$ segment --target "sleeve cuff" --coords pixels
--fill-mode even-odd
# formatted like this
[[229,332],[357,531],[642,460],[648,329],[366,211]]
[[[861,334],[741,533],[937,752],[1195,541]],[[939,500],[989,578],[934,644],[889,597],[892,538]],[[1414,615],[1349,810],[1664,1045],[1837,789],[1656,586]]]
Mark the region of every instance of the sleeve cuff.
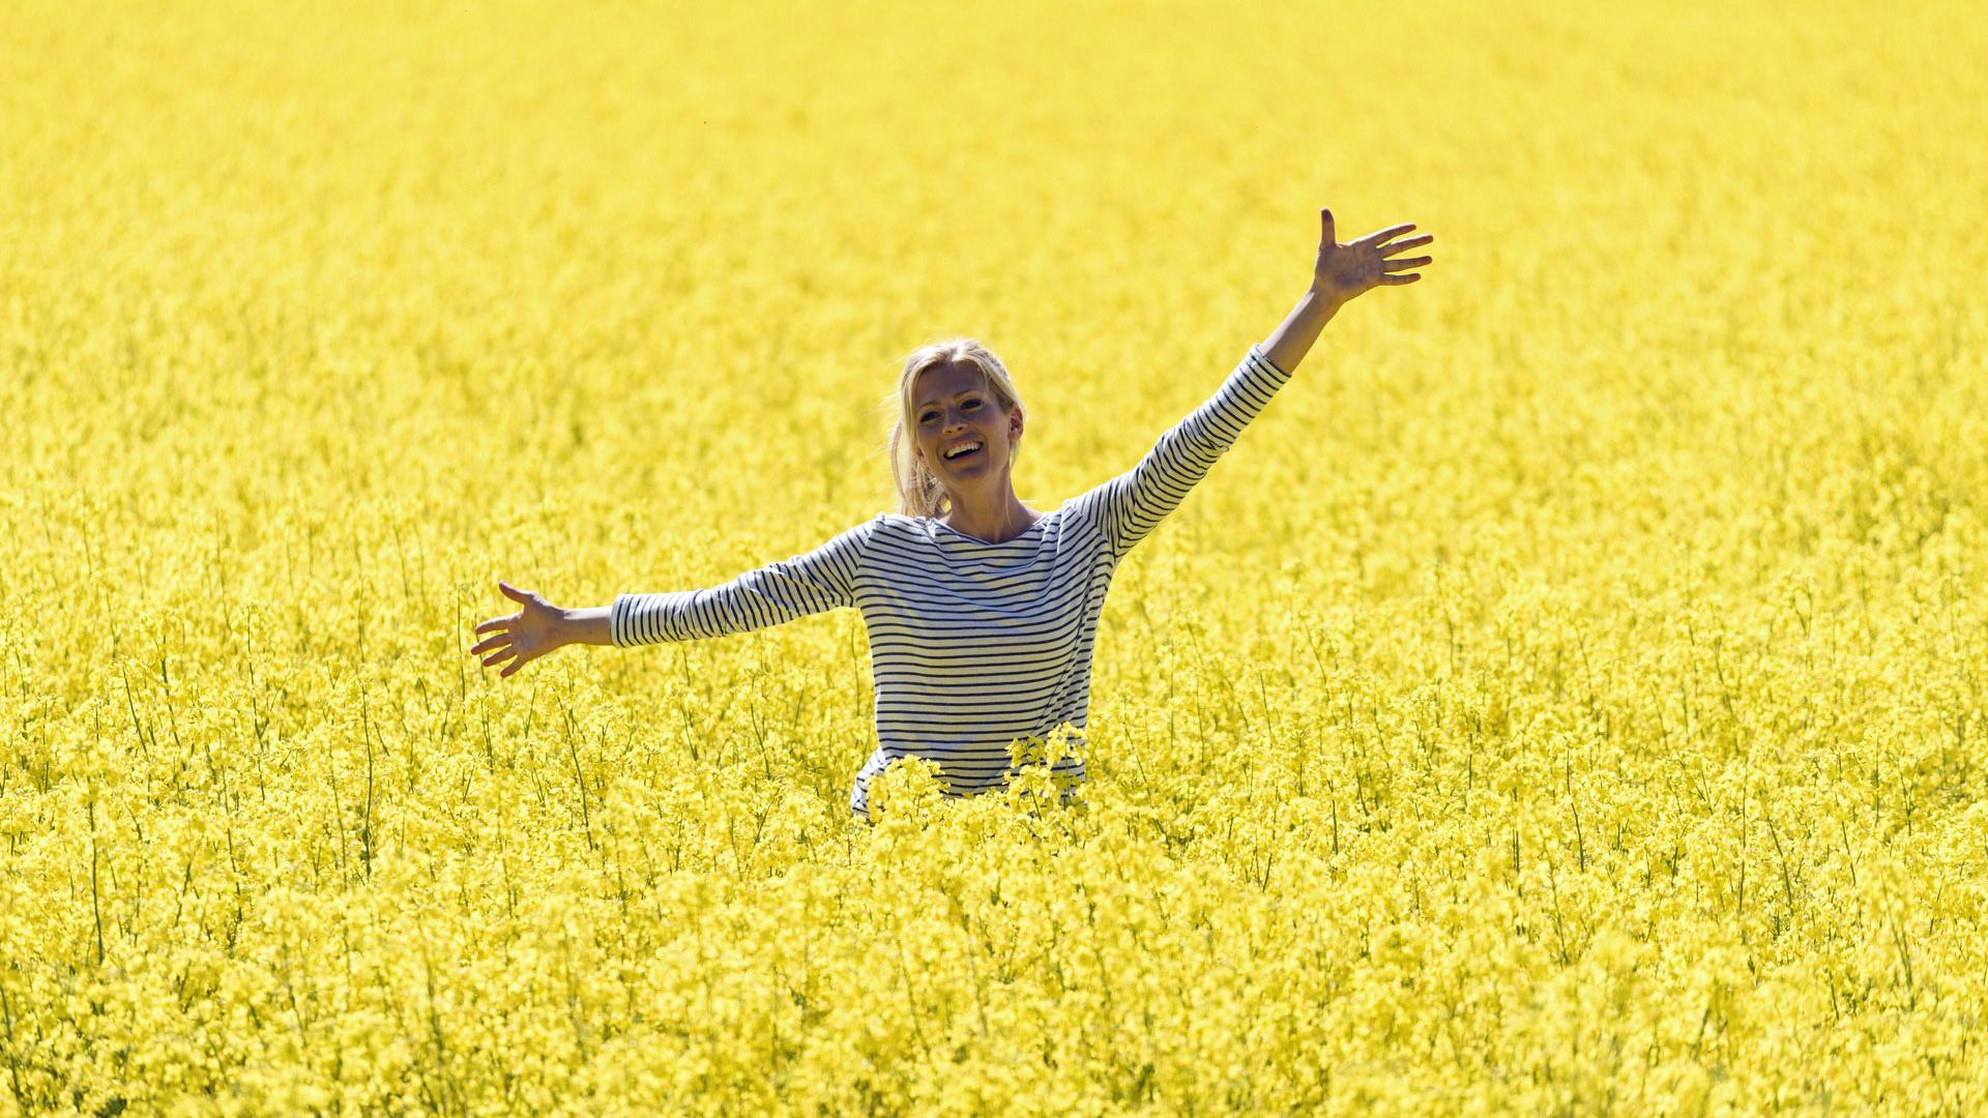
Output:
[[1264,354],[1260,343],[1251,346],[1250,355],[1253,360],[1272,372],[1280,383],[1289,379],[1292,373],[1282,369],[1269,360]]

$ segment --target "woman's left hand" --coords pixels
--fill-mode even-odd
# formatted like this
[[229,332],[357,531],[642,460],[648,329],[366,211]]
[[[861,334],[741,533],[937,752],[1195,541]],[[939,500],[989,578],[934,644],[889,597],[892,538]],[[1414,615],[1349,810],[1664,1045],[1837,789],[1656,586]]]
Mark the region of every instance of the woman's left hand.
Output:
[[1392,240],[1416,228],[1413,223],[1392,226],[1345,244],[1337,243],[1333,217],[1328,209],[1321,209],[1322,235],[1312,288],[1315,292],[1341,305],[1379,285],[1402,285],[1419,280],[1420,274],[1403,270],[1430,264],[1432,257],[1394,258],[1398,253],[1430,243],[1434,237],[1428,234],[1402,241]]

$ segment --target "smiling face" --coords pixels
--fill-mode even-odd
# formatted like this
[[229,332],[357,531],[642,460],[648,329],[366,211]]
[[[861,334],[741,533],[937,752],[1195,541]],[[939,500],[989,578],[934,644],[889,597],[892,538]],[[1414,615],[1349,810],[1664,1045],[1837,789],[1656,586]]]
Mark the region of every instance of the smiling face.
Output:
[[[959,505],[963,494],[970,503],[999,500],[1008,489],[1013,443],[1021,437],[1023,422],[1019,406],[1004,413],[977,366],[963,363],[934,366],[920,373],[914,385],[912,423],[918,455]],[[950,456],[946,453],[976,444],[978,448]]]

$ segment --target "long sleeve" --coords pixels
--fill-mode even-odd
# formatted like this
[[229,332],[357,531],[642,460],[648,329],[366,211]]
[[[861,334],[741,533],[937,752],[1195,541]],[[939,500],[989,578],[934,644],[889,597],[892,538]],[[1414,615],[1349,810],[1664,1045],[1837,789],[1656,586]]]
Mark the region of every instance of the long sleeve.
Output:
[[1213,396],[1160,438],[1157,444],[1134,468],[1080,497],[1107,538],[1114,559],[1123,556],[1174,510],[1290,377],[1264,357],[1260,345],[1254,345]]
[[855,580],[865,545],[876,521],[872,520],[848,529],[811,552],[751,571],[715,588],[661,593],[626,593],[616,596],[610,614],[611,643],[618,647],[718,637],[771,626],[841,606],[854,606]]

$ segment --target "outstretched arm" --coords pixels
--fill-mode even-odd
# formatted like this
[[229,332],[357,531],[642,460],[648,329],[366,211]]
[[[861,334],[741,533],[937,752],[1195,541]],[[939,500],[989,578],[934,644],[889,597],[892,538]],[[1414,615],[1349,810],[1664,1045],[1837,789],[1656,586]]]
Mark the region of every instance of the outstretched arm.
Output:
[[853,605],[856,575],[866,537],[875,520],[850,528],[811,552],[749,572],[715,588],[650,594],[620,594],[610,606],[562,610],[533,593],[499,582],[503,594],[522,605],[518,613],[481,622],[473,631],[493,634],[470,649],[486,667],[509,660],[499,675],[506,678],[533,659],[571,643],[622,646],[710,638],[770,626],[840,606]]
[[1312,284],[1297,305],[1260,348],[1265,358],[1287,373],[1294,372],[1315,343],[1325,323],[1346,303],[1379,285],[1402,285],[1418,281],[1420,274],[1406,270],[1430,264],[1432,257],[1395,258],[1399,253],[1431,243],[1434,236],[1427,234],[1404,241],[1392,240],[1416,228],[1413,223],[1391,226],[1345,244],[1337,243],[1334,221],[1329,209],[1321,209],[1322,236]]

